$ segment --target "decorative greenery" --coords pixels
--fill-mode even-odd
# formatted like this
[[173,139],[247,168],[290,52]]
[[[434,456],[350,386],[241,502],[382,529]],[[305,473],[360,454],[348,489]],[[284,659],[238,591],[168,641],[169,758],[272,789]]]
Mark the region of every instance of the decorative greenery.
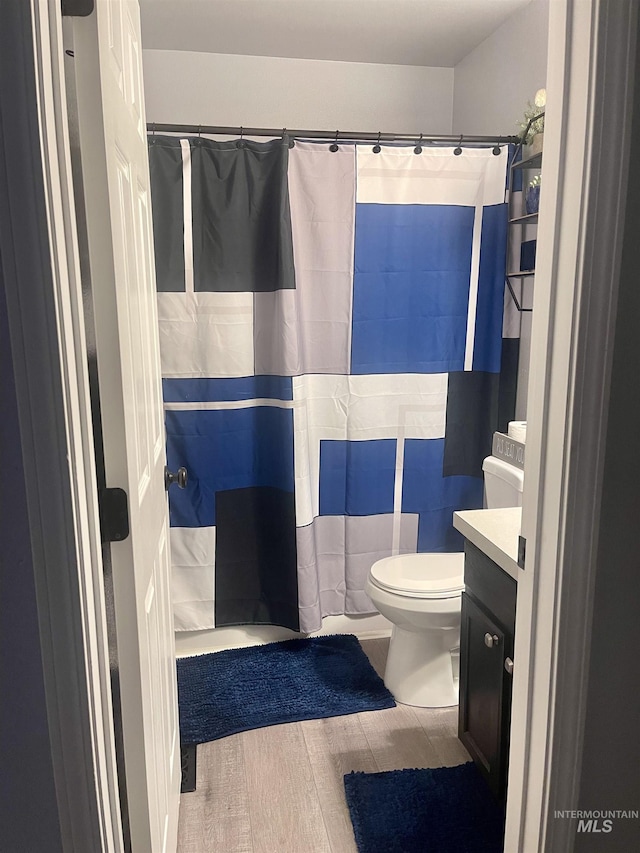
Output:
[[544,115],[537,119],[528,128],[530,120],[544,112],[546,101],[546,89],[541,89],[536,92],[533,105],[529,100],[523,116],[524,120],[517,123],[522,130],[522,138],[523,144],[527,145],[531,144],[534,136],[544,131]]

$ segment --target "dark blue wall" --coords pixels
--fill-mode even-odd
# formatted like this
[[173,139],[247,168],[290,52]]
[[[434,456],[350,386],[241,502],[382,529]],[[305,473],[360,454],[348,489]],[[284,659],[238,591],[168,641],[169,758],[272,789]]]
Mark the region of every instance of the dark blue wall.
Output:
[[23,464],[13,366],[10,347],[2,263],[0,257],[0,852],[5,853],[56,853],[62,849],[47,719],[34,578],[31,554]]
[[[0,82],[0,147],[0,289],[0,853],[58,853],[62,847],[49,734],[33,565],[15,377],[10,339],[6,295],[8,291],[25,296],[24,286],[28,281],[18,273],[15,247],[19,236],[26,242],[25,255],[37,255],[39,233],[32,231],[24,213],[28,205],[10,207],[10,201],[27,196],[37,182],[32,171],[24,170],[26,178],[20,186],[14,150],[25,151],[30,141],[21,130],[35,112],[34,80],[27,81],[16,58],[18,48],[27,52],[25,62],[30,60],[31,31],[30,6],[17,0],[0,0]],[[29,99],[23,93],[28,83],[33,94]],[[30,129],[37,135],[37,126],[31,120]],[[14,195],[8,189],[12,179]]]

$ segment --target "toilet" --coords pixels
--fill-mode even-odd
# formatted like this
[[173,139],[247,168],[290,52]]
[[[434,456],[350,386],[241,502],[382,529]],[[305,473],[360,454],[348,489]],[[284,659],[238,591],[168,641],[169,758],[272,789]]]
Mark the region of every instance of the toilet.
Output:
[[[376,607],[393,625],[384,679],[385,684],[398,703],[424,707],[444,707],[458,704],[458,659],[460,635],[461,596],[464,589],[464,553],[419,553],[394,556],[377,561],[370,570],[364,589]],[[483,461],[485,508],[522,506],[523,471],[491,455]]]

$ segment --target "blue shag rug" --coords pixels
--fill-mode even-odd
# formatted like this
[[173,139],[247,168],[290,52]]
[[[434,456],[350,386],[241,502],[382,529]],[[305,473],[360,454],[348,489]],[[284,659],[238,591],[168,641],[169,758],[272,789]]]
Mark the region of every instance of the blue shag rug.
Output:
[[356,637],[352,635],[335,635],[304,639],[297,639],[179,659],[177,664],[180,731],[182,744],[199,744],[243,731],[283,723],[342,715],[394,707],[395,700],[373,668]]
[[350,773],[344,777],[346,797],[359,853],[503,853],[504,810],[497,802],[475,765],[471,762],[458,766],[433,769],[411,769],[377,773]]

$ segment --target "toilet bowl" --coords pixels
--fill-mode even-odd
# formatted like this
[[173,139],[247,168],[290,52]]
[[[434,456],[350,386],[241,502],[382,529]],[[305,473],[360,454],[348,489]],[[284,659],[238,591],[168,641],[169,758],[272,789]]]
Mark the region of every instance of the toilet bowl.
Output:
[[459,648],[460,628],[461,594],[463,589],[464,557],[461,553],[395,555],[376,562],[371,569],[365,585],[365,590],[378,610],[393,624],[393,628],[385,672],[385,684],[399,703],[424,707],[443,707],[458,704],[458,684],[455,652]]
[[[393,625],[384,679],[385,684],[399,703],[422,707],[444,707],[458,704],[458,679],[457,664],[459,648],[461,603],[464,586],[464,555],[460,553],[419,553],[388,557],[377,561],[371,568],[364,588],[375,606]],[[491,455],[483,461],[485,508],[522,506],[523,471]]]

